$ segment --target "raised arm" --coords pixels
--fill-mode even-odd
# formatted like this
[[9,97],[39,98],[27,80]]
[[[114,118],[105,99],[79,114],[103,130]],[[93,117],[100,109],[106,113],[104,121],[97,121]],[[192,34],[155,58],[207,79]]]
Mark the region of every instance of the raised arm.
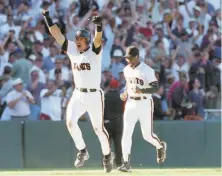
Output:
[[92,20],[92,21],[96,26],[95,32],[95,36],[93,40],[93,45],[94,49],[99,50],[95,53],[98,54],[99,54],[99,53],[101,49],[102,41],[102,18],[99,16],[94,16]]
[[58,44],[62,46],[65,41],[65,37],[61,32],[60,28],[55,24],[53,22],[49,14],[49,11],[47,10],[43,10],[42,13],[44,17],[46,23],[52,36],[53,36],[58,43]]
[[176,41],[177,37],[172,33],[170,28],[168,24],[167,26],[167,30],[170,38],[174,41]]

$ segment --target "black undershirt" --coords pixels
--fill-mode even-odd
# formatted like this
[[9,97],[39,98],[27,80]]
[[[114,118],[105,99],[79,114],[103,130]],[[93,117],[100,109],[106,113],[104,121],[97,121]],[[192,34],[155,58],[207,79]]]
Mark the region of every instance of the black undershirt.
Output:
[[138,64],[131,68],[133,68],[134,69],[139,66],[141,62],[138,63]]

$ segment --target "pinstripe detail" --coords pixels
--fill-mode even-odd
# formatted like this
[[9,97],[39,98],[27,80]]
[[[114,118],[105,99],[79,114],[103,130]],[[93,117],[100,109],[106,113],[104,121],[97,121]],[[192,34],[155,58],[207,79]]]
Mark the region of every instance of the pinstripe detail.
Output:
[[99,90],[99,91],[101,95],[102,111],[102,131],[103,131],[107,138],[110,150],[111,150],[110,141],[109,140],[109,136],[107,132],[104,127],[104,106],[103,95],[101,90]]
[[150,100],[151,106],[151,134],[152,138],[158,141],[158,144],[159,142],[161,146],[161,143],[159,139],[157,138],[159,137],[155,137],[153,134],[153,117],[154,105],[152,97]]

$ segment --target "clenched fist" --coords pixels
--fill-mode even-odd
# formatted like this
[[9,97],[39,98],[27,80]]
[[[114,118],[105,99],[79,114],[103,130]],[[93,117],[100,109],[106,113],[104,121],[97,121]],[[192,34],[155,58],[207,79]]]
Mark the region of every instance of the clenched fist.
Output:
[[100,16],[95,16],[92,18],[92,22],[97,25],[101,25],[102,23],[102,17]]
[[42,13],[43,16],[49,16],[49,11],[47,10],[43,10]]
[[120,98],[122,101],[126,101],[128,95],[126,91],[124,91],[121,95],[120,93]]

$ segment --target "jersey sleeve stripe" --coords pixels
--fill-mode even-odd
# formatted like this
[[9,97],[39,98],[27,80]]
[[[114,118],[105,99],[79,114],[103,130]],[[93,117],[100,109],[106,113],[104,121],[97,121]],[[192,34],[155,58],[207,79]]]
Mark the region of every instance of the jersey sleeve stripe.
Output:
[[151,134],[152,138],[158,142],[158,144],[159,142],[161,146],[161,143],[158,137],[156,136],[154,136],[153,131],[153,116],[154,106],[153,99],[150,99],[151,109]]
[[105,135],[107,138],[109,146],[109,148],[111,148],[109,140],[109,135],[104,126],[104,103],[102,91],[101,90],[99,91],[101,95],[102,110],[102,130]]

